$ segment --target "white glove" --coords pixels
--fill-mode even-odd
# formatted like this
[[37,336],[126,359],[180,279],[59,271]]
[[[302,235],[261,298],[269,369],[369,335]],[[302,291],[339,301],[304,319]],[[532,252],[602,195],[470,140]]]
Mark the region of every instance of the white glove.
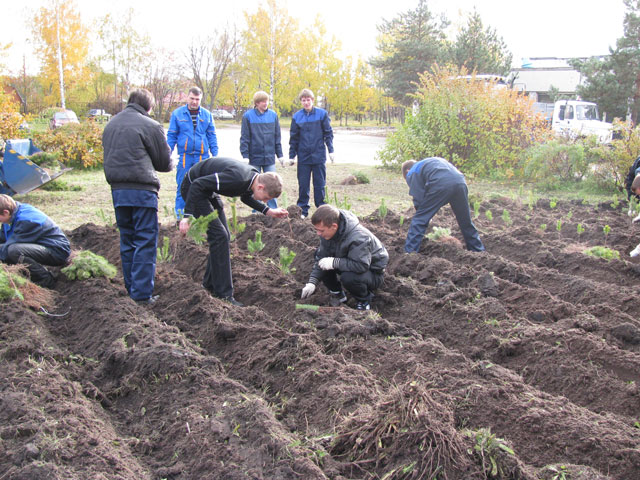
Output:
[[243,159],[246,163],[250,163],[250,159],[248,158],[243,158]]
[[326,257],[319,260],[318,265],[322,270],[330,270],[334,269],[333,262],[334,264],[334,257]]
[[630,253],[629,255],[632,257],[636,257],[640,255],[640,244],[638,244]]
[[284,166],[284,159],[285,158],[282,157],[278,158],[278,160],[283,168]]
[[303,289],[302,290],[301,298],[304,299],[310,296],[315,292],[316,286],[312,283],[307,283]]
[[640,214],[638,215],[634,218],[633,218],[632,222],[635,223],[639,221],[640,221]]
[[635,214],[633,213],[635,213],[633,208],[629,208],[627,215],[631,217]]
[[289,159],[289,166],[291,166],[295,164],[297,157],[296,155],[296,157]]
[[329,153],[329,157],[331,161],[332,165],[334,163],[335,159],[335,153]]

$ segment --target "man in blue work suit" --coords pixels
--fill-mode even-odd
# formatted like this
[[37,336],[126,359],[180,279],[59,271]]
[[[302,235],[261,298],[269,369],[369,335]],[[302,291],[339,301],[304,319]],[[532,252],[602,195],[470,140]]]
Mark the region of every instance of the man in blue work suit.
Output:
[[409,194],[413,197],[413,201],[416,212],[412,219],[405,244],[406,253],[418,252],[423,238],[430,221],[443,205],[450,204],[464,238],[468,250],[484,252],[485,248],[471,219],[468,200],[468,191],[464,176],[459,170],[449,162],[441,158],[431,157],[418,162],[411,160],[403,163],[402,168],[403,175],[409,187]]
[[184,211],[184,200],[181,195],[180,188],[186,171],[195,164],[204,159],[217,156],[218,152],[218,147],[214,121],[210,112],[200,105],[202,94],[201,88],[193,87],[188,92],[187,104],[174,110],[171,116],[169,128],[167,134],[167,142],[171,151],[177,146],[179,158],[176,170],[176,177],[177,187],[175,203],[175,214],[178,219],[182,218]]
[[314,95],[310,89],[303,89],[299,96],[303,108],[295,113],[292,118],[290,130],[290,146],[289,153],[290,165],[294,165],[296,156],[298,160],[297,175],[299,187],[299,193],[297,204],[301,209],[303,219],[307,217],[310,206],[310,182],[313,175],[314,201],[316,208],[325,203],[326,167],[326,154],[325,145],[332,163],[334,162],[333,133],[328,114],[325,109],[313,107]]
[[64,266],[68,260],[71,252],[69,240],[58,226],[45,214],[36,208],[28,204],[14,201],[9,195],[0,194],[0,261],[9,264],[24,264],[29,271],[31,280],[41,287],[52,288],[57,278],[43,265],[54,266]]
[[141,304],[153,305],[158,297],[153,295],[157,248],[157,240],[159,232],[157,213],[160,182],[156,172],[169,172],[172,168],[170,153],[165,137],[163,126],[148,116],[155,103],[152,93],[145,89],[132,90],[127,107],[113,118],[105,127],[102,138],[104,160],[103,164],[106,180],[110,184],[117,225],[120,232],[120,250],[123,276],[126,290],[132,299]]
[[[276,156],[283,167],[284,161],[281,143],[281,131],[278,116],[273,110],[268,109],[269,97],[265,91],[259,91],[254,94],[254,108],[244,114],[241,127],[240,149],[243,159],[260,172],[276,172],[275,160]],[[278,201],[274,198],[267,202],[268,207],[276,210]]]

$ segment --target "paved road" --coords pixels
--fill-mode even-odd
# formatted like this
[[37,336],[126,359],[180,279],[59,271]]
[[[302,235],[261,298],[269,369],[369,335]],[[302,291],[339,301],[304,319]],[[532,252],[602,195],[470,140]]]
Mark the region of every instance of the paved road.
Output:
[[[364,135],[357,130],[343,130],[334,128],[334,148],[336,155],[336,163],[351,163],[367,165],[377,165],[381,163],[375,159],[375,153],[385,144],[385,136]],[[240,126],[221,123],[217,127],[217,136],[220,156],[228,156],[234,158],[240,158],[239,146],[240,136]],[[284,157],[288,159],[289,141],[289,127],[281,127]]]

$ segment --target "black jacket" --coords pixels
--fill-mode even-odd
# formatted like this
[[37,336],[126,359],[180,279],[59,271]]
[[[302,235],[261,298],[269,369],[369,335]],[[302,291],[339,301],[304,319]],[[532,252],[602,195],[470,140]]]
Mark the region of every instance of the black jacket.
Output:
[[157,122],[149,117],[142,107],[136,104],[129,104],[124,110],[111,119],[104,129],[102,140],[104,151],[104,168],[106,180],[113,190],[124,189],[145,190],[159,192],[160,184],[156,171],[167,172],[172,170],[170,152],[162,126]]
[[[631,186],[636,176],[640,171],[640,157],[638,157],[634,162],[630,168],[627,176],[625,182],[625,186],[627,193],[627,200],[631,199],[632,194],[631,190]],[[635,197],[640,199],[640,195]]]
[[386,268],[389,259],[388,252],[376,236],[361,224],[356,216],[348,211],[340,210],[338,229],[330,240],[321,239],[320,245],[316,251],[315,256],[316,261],[310,275],[309,283],[318,284],[323,272],[318,265],[319,260],[326,257],[334,257],[334,268],[340,272],[350,272],[363,273],[368,270],[381,273]]
[[251,185],[259,173],[256,168],[233,159],[221,157],[205,159],[191,167],[185,176],[181,188],[181,194],[185,201],[184,216],[203,216],[211,212],[211,199],[218,195],[223,195],[229,197],[240,197],[241,201],[253,209],[265,213],[270,207],[254,198]]

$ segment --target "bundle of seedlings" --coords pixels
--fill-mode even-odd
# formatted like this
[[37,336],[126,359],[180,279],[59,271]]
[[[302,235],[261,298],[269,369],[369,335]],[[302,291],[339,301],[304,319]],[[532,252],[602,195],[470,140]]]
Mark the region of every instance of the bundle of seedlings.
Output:
[[49,307],[53,301],[53,296],[52,292],[33,283],[27,278],[28,274],[28,270],[22,265],[6,265],[2,264],[0,270],[0,302],[7,302],[15,300],[19,301],[28,307],[36,310],[42,307]]
[[218,218],[218,213],[219,212],[215,211],[205,216],[202,216],[197,218],[193,217],[189,217],[190,229],[189,227],[188,235],[195,243],[199,245],[204,243],[207,237],[206,233],[210,222]]
[[88,250],[84,250],[79,252],[73,257],[71,265],[66,267],[61,270],[69,280],[86,280],[84,279],[103,277],[112,278],[116,275],[117,271],[116,267],[109,263],[105,258],[94,253]]

